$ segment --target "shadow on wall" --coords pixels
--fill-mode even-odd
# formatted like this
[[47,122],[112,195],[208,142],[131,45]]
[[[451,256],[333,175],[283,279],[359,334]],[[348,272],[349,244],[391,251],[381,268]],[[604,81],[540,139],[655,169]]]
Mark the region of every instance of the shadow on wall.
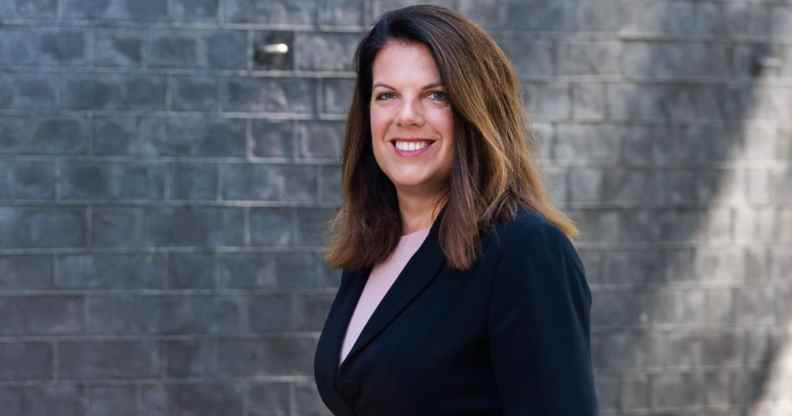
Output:
[[[792,56],[787,57],[781,39],[792,32],[792,26],[774,6],[760,3],[637,2],[603,11],[577,9],[581,13],[621,13],[618,26],[603,28],[614,32],[606,35],[576,33],[560,41],[559,75],[597,75],[596,81],[574,80],[571,87],[573,126],[555,122],[549,169],[557,186],[565,179],[565,203],[585,234],[579,245],[595,292],[592,340],[603,414],[644,414],[648,410],[674,414],[698,414],[705,409],[727,414],[758,415],[791,414],[792,348],[784,335],[792,321],[790,269],[792,262],[792,219],[789,160],[792,156],[788,115],[792,94],[778,79],[792,74]],[[589,54],[594,64],[578,73],[563,65],[572,58],[564,54]],[[593,94],[603,94],[607,99],[598,101]],[[591,109],[604,104],[604,113]]]

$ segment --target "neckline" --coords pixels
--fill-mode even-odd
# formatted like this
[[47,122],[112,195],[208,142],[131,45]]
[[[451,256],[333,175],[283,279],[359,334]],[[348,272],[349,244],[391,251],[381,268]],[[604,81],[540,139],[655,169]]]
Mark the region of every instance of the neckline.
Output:
[[431,230],[431,226],[429,227],[423,228],[401,236],[400,238],[402,239],[409,238],[419,235],[422,233],[427,233]]

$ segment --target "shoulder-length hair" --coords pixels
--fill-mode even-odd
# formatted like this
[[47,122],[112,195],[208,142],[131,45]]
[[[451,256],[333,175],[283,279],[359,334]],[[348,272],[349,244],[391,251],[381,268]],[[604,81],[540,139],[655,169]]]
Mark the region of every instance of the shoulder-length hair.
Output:
[[520,207],[528,207],[540,213],[569,237],[575,237],[577,231],[571,220],[552,205],[546,195],[532,155],[535,139],[523,107],[519,79],[505,54],[488,34],[469,19],[447,8],[418,4],[385,13],[358,45],[354,58],[357,76],[353,98],[347,117],[342,159],[342,205],[330,224],[330,240],[324,258],[331,266],[354,270],[373,266],[386,259],[398,243],[402,232],[402,224],[395,187],[378,166],[373,155],[369,108],[372,91],[372,68],[375,57],[389,41],[417,42],[428,47],[437,65],[454,113],[454,161],[448,188],[443,198],[443,215],[439,217],[438,239],[449,266],[461,270],[469,269],[479,255],[481,235],[496,223],[513,219]]

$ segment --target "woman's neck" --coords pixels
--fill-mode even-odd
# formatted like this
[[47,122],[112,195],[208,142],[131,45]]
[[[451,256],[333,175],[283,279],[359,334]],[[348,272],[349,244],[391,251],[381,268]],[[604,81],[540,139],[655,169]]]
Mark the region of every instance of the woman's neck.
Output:
[[430,228],[436,216],[442,208],[445,203],[445,198],[417,198],[404,195],[399,195],[399,208],[401,213],[402,223],[402,236],[422,229]]

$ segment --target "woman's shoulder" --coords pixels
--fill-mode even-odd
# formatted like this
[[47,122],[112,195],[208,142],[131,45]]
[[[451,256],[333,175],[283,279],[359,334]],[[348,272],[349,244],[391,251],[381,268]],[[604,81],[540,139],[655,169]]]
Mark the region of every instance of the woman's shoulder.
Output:
[[528,207],[524,207],[519,209],[511,220],[500,222],[495,224],[490,233],[497,245],[508,244],[508,245],[515,244],[523,245],[528,244],[539,244],[550,240],[567,239],[565,234],[554,224],[538,211]]

